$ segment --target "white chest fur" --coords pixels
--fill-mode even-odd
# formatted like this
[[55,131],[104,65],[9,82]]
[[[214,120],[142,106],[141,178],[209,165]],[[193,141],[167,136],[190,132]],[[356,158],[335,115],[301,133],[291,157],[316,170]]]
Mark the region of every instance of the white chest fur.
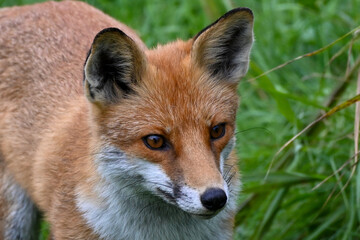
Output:
[[[83,192],[81,188],[77,189],[77,206],[88,224],[101,238],[108,240],[142,240],[146,239],[153,240],[224,240],[231,239],[232,233],[231,226],[225,227],[229,220],[236,210],[236,197],[240,189],[238,181],[234,181],[228,186],[229,196],[226,206],[219,214],[210,219],[202,219],[184,211],[155,194],[160,188],[164,192],[169,190],[166,184],[170,180],[159,166],[144,160],[128,158],[124,152],[114,148],[109,148],[101,152],[95,160],[102,181],[97,183],[91,194]],[[189,208],[197,206],[195,197],[188,192],[184,196],[182,204],[189,205]],[[227,158],[226,153],[223,159]]]
[[115,199],[110,193],[112,186],[109,185],[102,190],[104,199],[99,205],[99,202],[92,202],[78,195],[77,204],[87,222],[103,239],[110,240],[142,240],[146,239],[167,240],[225,240],[231,238],[231,230],[224,228],[224,223],[229,216],[229,211],[233,210],[235,203],[228,203],[228,207],[211,219],[201,219],[187,213],[155,196],[149,194],[140,190],[128,189],[123,189]]

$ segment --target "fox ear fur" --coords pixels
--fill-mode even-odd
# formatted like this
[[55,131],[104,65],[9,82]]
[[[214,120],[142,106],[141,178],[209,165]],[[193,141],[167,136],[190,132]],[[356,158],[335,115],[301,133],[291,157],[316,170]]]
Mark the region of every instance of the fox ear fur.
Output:
[[222,79],[230,82],[231,83],[237,83],[246,73],[248,69],[250,52],[253,41],[253,15],[250,9],[246,8],[237,8],[227,13],[195,36],[192,48],[192,58],[196,64],[204,69],[211,76],[217,79]]
[[125,97],[133,91],[132,88],[140,78],[145,67],[145,57],[142,51],[138,48],[133,40],[120,30],[116,28],[107,28],[98,33],[95,38],[92,45],[84,67],[84,76],[85,92],[89,101],[108,104],[116,102]]

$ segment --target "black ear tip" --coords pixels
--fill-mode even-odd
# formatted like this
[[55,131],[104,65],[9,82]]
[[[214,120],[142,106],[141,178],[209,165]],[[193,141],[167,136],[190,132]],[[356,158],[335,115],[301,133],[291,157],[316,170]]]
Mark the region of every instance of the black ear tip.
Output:
[[232,16],[236,14],[241,14],[241,17],[246,18],[247,18],[252,21],[254,17],[252,10],[248,8],[244,7],[240,7],[231,10],[222,16],[221,18],[226,18]]
[[119,29],[114,27],[109,27],[111,28],[106,28],[102,30],[98,33],[97,34],[94,39],[94,42],[98,39],[104,36],[105,35],[114,35],[123,36],[127,36],[123,31]]
[[210,28],[215,25],[219,22],[224,21],[222,20],[235,16],[233,15],[238,15],[240,19],[246,19],[249,23],[252,22],[253,22],[253,18],[254,18],[252,10],[248,8],[244,7],[241,7],[230,10],[210,25],[205,28],[198,33],[198,34],[194,36],[194,40],[195,40],[204,32]]

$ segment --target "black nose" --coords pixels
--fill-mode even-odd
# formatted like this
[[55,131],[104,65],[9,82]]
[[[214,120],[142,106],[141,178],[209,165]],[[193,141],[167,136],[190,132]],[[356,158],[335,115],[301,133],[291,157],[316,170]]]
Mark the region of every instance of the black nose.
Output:
[[226,203],[227,201],[227,197],[225,193],[222,189],[216,188],[209,188],[211,189],[207,189],[201,196],[200,200],[204,207],[209,210],[214,211],[221,209]]

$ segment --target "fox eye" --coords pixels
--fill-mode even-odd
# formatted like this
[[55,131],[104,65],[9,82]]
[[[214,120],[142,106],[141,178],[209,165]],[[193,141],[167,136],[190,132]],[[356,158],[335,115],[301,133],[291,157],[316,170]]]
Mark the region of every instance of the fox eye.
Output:
[[149,135],[144,137],[143,138],[144,143],[149,149],[154,150],[162,150],[167,147],[166,146],[166,145],[164,137],[160,135]]
[[210,131],[210,135],[211,139],[216,140],[214,139],[218,139],[224,136],[225,134],[225,123],[220,123],[222,124],[219,124],[213,127]]

